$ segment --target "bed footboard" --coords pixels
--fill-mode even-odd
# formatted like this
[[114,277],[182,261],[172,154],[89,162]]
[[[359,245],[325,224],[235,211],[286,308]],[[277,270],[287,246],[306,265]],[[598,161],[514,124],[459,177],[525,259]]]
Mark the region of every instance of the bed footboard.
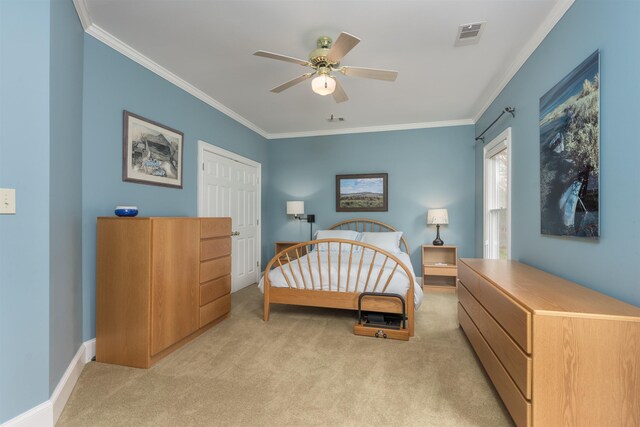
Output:
[[[413,272],[394,255],[377,247],[365,243],[341,239],[324,239],[299,243],[276,254],[270,261],[264,271],[264,320],[269,321],[270,303],[358,310],[358,297],[361,292],[386,292],[395,275],[404,272],[409,282],[408,290],[404,296],[406,302],[409,336],[414,336],[414,293],[415,281]],[[394,313],[402,313],[401,301],[392,299],[372,299],[362,306],[364,310]],[[280,267],[287,287],[272,287],[269,277],[271,270]],[[337,263],[337,272],[331,271],[332,260]],[[305,247],[308,253],[306,258],[301,259],[301,255]],[[315,257],[314,262],[317,269],[313,269],[311,257]],[[346,269],[346,278],[339,274]],[[374,265],[380,265],[379,271],[375,271]],[[296,253],[295,258],[290,257],[288,253]],[[326,261],[322,259],[321,253],[326,255]],[[319,249],[311,253],[313,246]],[[365,260],[364,251],[369,255]]]

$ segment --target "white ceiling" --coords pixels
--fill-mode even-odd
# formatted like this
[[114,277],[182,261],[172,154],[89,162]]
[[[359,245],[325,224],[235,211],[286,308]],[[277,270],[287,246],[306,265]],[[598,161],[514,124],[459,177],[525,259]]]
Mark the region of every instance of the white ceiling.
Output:
[[[307,135],[439,126],[449,124],[473,123],[571,4],[574,0],[397,0],[393,1],[353,0],[346,1],[294,0],[135,0],[74,0],[83,24],[88,32],[268,138]],[[307,81],[278,94],[270,93],[270,89],[308,71],[298,65],[252,56],[253,52],[260,49],[306,59],[319,35],[335,37],[344,30],[363,40],[341,61],[345,65],[398,70],[396,83],[342,76],[338,76],[350,100],[337,105],[330,96],[322,97],[313,93]],[[488,22],[479,44],[454,48],[458,25],[478,21]],[[344,122],[326,122],[330,114],[345,118]]]

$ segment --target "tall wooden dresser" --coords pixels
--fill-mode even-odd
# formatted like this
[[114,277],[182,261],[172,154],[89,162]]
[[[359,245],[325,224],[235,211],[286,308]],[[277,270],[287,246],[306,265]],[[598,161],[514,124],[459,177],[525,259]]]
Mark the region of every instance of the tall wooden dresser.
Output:
[[195,337],[220,320],[224,319],[230,312],[231,264],[231,218],[130,218],[98,217],[97,230],[96,300],[96,361],[143,368],[148,368],[158,360]]
[[514,261],[463,259],[459,262],[458,311],[460,324],[517,426],[640,426],[640,309],[563,279]]

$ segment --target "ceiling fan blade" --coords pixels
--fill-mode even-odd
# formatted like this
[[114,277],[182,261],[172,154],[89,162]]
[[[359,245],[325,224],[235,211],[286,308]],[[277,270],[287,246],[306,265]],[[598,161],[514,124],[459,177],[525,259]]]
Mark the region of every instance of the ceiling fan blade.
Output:
[[327,56],[328,61],[332,63],[337,63],[354,47],[360,42],[360,39],[348,33],[342,32],[337,39],[333,44],[328,53]]
[[311,77],[314,73],[308,73],[302,75],[287,82],[279,86],[272,89],[271,88],[271,92],[275,93],[279,93],[301,82],[306,80]]
[[333,93],[333,97],[336,103],[339,103],[347,101],[349,99],[341,85],[339,81],[339,80],[332,76],[330,77],[335,80],[336,84],[336,85],[335,89]]
[[271,59],[274,59],[297,64],[304,66],[311,66],[312,64],[308,61],[275,53],[259,50],[254,53],[255,56],[259,56]]
[[397,71],[374,69],[357,67],[342,67],[338,70],[342,73],[347,76],[358,77],[390,81],[395,81],[397,77],[398,73]]

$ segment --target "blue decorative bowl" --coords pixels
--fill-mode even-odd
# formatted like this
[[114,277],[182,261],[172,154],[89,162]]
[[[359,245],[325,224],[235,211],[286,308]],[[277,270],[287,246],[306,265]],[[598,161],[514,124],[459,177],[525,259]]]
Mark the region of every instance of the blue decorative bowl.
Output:
[[117,206],[115,210],[115,214],[120,217],[133,217],[137,216],[138,212],[138,208],[135,206]]

